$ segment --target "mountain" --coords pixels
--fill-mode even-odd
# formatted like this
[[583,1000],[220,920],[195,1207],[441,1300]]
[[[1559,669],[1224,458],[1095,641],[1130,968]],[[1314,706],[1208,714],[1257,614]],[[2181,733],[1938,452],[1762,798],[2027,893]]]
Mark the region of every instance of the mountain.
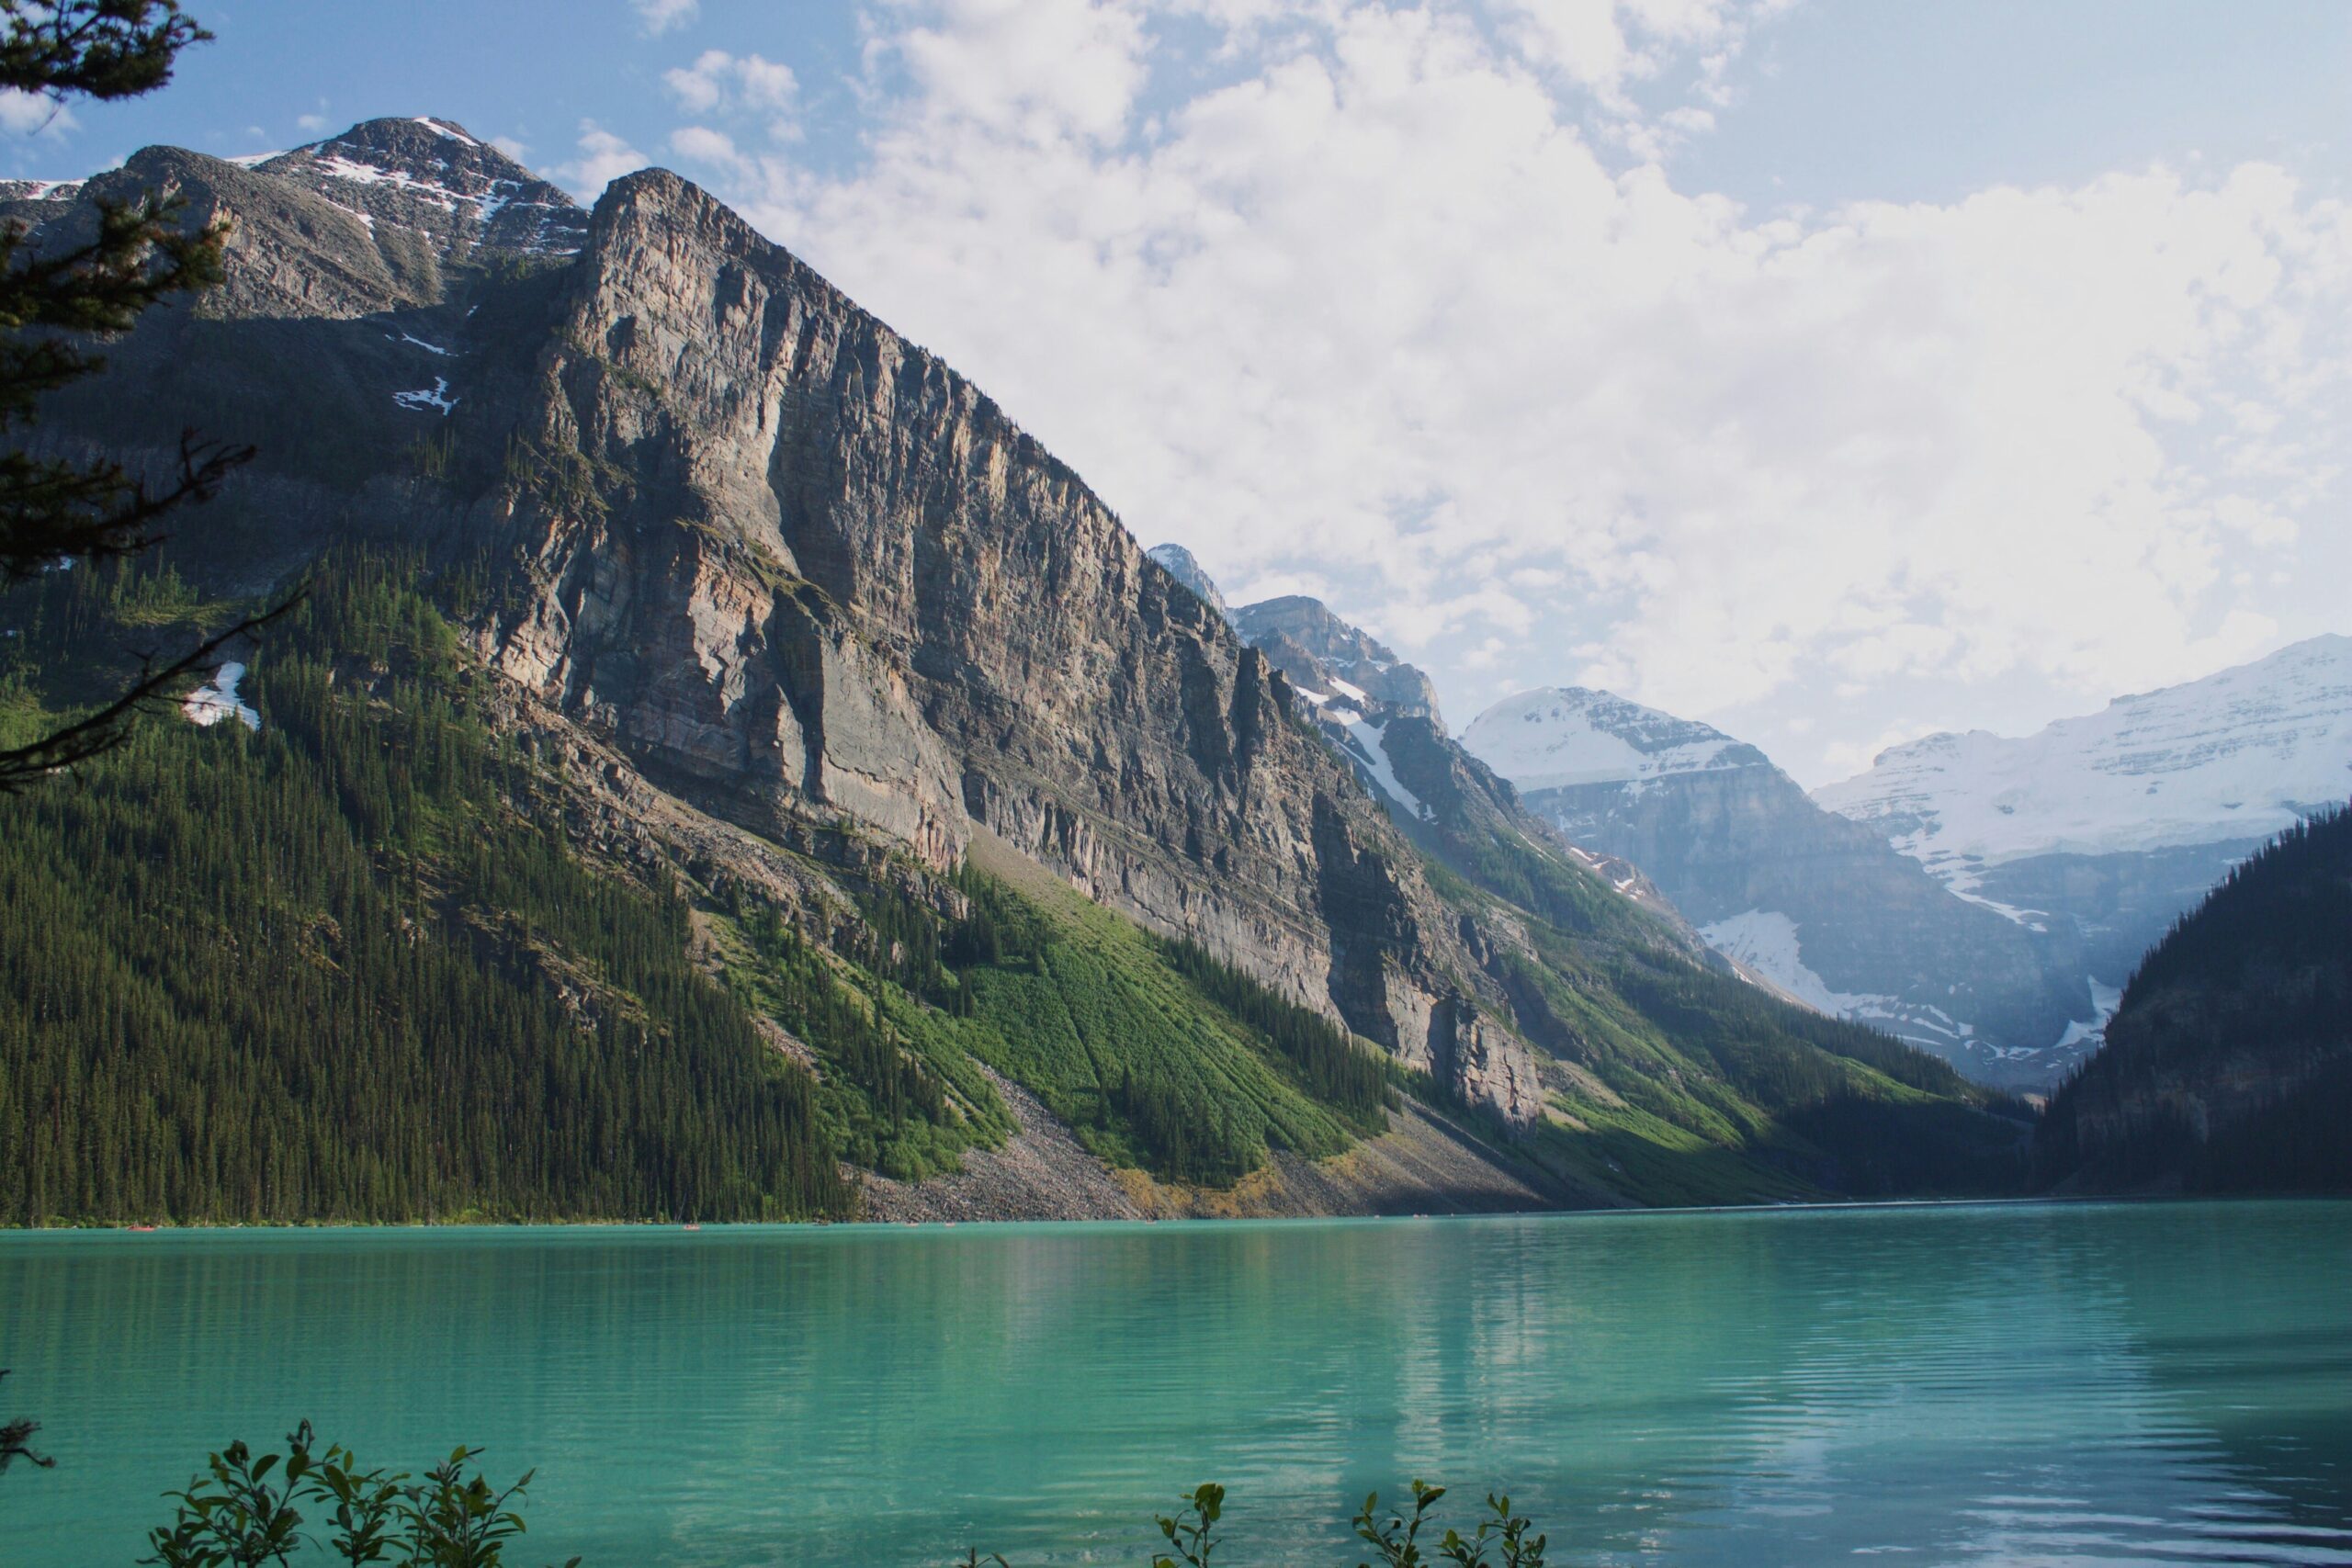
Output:
[[2151,951],[2125,987],[2099,1053],[2053,1097],[2036,1137],[2041,1179],[2068,1190],[2352,1191],[2352,1146],[2342,1132],[2352,1112],[2352,812],[2338,807],[2289,829],[2236,867]]
[[1690,959],[1724,973],[1738,972],[1711,949],[1644,874],[1631,863],[1566,841],[1521,803],[1511,786],[1448,735],[1429,678],[1373,637],[1311,597],[1283,596],[1231,610],[1205,569],[1181,545],[1163,544],[1149,550],[1289,680],[1304,717],[1311,719],[1408,837],[1476,881],[1502,880],[1507,897],[1543,907],[1534,886],[1553,878],[1540,870],[1534,878],[1502,871],[1497,858],[1523,844],[1535,861],[1566,859],[1591,875],[1573,881],[1581,895],[1590,895],[1592,876],[1657,920]]
[[1758,750],[1712,728],[1599,691],[1567,688],[1521,694],[1490,706],[1464,733],[1464,745],[1519,787],[1526,804],[1573,842],[1638,864],[1711,944],[1822,1011],[1871,1023],[1941,1056],[1980,1082],[2021,1089],[2047,1087],[2052,1058],[2033,1049],[2059,1037],[2081,1000],[2052,975],[2032,932],[1955,895],[1870,829],[1822,808]]
[[1433,716],[1438,708],[1433,687],[1422,671],[1402,661],[1384,645],[1331,613],[1319,600],[1288,595],[1250,604],[1233,613],[1234,625],[1247,642],[1265,652],[1275,666],[1329,694],[1361,704],[1368,700],[1407,716]]
[[2100,713],[2061,721],[2021,739],[1978,733],[1934,735],[1883,752],[1867,773],[1816,792],[1817,802],[1872,829],[1961,895],[2028,928],[2047,928],[2062,940],[2086,988],[2103,1005],[2063,1043],[2071,1050],[2098,1023],[2146,950],[2245,857],[2298,818],[2352,795],[2352,637],[2321,636],[2198,682],[2116,700]]
[[[53,399],[42,434],[160,462],[189,417],[262,453],[150,563],[52,574],[0,603],[12,733],[84,707],[133,649],[312,582],[308,616],[242,654],[248,724],[170,725],[96,769],[74,797],[8,806],[0,1077],[45,1089],[0,1098],[10,1215],[224,1217],[889,1213],[1090,1214],[1730,1201],[1838,1192],[1996,1190],[2020,1175],[2018,1121],[1936,1061],[1757,993],[1520,815],[1511,793],[1399,705],[1377,750],[1421,809],[1398,814],[1278,664],[1139,547],[1103,502],[976,387],[672,173],[616,180],[587,214],[449,121],[379,121],[252,167],[154,148],[69,197],[17,191],[6,212],[69,241],[95,197],[160,186],[235,227],[223,286],[111,344],[109,378]],[[502,1165],[497,1128],[548,1127],[541,1154]],[[348,1066],[318,1054],[336,1018],[363,1020]],[[127,976],[141,1008],[96,1025]],[[403,987],[431,983],[448,1007],[409,1010]],[[639,1090],[626,1065],[643,1056],[668,1077]],[[65,1101],[97,1138],[57,1137]],[[1306,652],[1318,627],[1286,615],[1283,635]]]
[[1149,557],[1222,618],[1230,623],[1233,615],[1216,585],[1192,552],[1183,546],[1170,543],[1155,547],[1148,552]]

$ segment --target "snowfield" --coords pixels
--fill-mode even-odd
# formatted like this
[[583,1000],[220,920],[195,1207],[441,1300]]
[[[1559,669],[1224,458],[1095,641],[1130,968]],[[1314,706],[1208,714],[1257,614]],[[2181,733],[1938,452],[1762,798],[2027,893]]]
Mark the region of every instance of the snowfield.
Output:
[[1882,829],[1895,845],[1960,888],[1973,868],[2044,853],[2108,854],[2268,836],[2316,807],[2352,796],[2352,637],[2330,635],[2293,645],[2261,660],[2185,684],[2117,699],[2098,714],[2058,721],[2033,736],[2008,739],[1982,731],[1931,736],[1883,752],[1868,773],[1814,793],[1819,804]]
[[1463,746],[1522,791],[1614,782],[1635,782],[1682,773],[1747,765],[1762,760],[1754,749],[1706,725],[1673,716],[1603,692],[1577,688],[1555,688],[1527,693],[1500,701],[1481,714],[1462,735]]
[[257,733],[263,726],[259,713],[241,696],[239,687],[248,667],[239,661],[226,661],[217,668],[210,682],[189,694],[183,704],[186,716],[197,725],[208,728],[232,717],[249,729]]

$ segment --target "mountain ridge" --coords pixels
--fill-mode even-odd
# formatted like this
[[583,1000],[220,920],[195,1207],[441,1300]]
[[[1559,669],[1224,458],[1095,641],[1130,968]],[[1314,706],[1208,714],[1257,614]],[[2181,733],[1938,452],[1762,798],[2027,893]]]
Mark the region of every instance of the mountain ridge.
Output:
[[[1367,1046],[1453,1117],[1496,1130],[1479,1158],[1532,1176],[1546,1201],[1702,1201],[2007,1181],[2016,1123],[1925,1057],[1751,993],[1549,838],[1512,828],[1515,797],[1422,715],[1397,715],[1380,754],[1430,812],[1417,839],[1274,663],[1136,546],[1110,507],[974,387],[677,175],[648,170],[614,182],[584,220],[576,254],[499,231],[478,191],[419,192],[438,178],[509,178],[455,127],[377,121],[318,145],[383,149],[367,221],[317,189],[317,154],[274,174],[162,148],[131,162],[240,223],[222,290],[142,324],[114,354],[141,398],[62,397],[56,426],[134,458],[175,437],[179,408],[263,449],[167,551],[197,595],[262,592],[316,565],[327,546],[413,561],[501,727],[571,803],[543,823],[602,868],[685,901],[698,952],[778,1052],[812,1067],[835,1135],[924,1181],[1010,1128],[983,1066],[1032,1092],[1098,1156],[1189,1182],[1358,1138],[1324,1068]],[[1080,899],[1066,907],[973,871],[974,843],[1001,842]],[[253,659],[266,737],[272,679],[266,647]]]
[[1519,784],[1525,801],[1572,842],[1618,855],[1643,868],[1711,944],[1818,1010],[1883,1027],[1991,1084],[2032,1090],[2055,1081],[2081,1048],[2082,1035],[2058,1047],[2071,1021],[2088,1015],[2091,996],[2068,989],[2027,931],[1962,900],[1866,828],[1823,809],[1758,749],[1713,728],[1588,688],[1550,688],[1502,699],[1464,730],[1464,744]]

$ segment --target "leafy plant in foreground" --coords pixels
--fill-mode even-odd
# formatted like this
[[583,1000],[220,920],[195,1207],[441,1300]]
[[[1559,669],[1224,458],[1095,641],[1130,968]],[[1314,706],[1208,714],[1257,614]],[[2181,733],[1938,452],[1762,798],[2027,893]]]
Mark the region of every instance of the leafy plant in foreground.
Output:
[[[1430,1561],[1416,1543],[1429,1510],[1444,1495],[1447,1489],[1415,1479],[1411,1484],[1414,1506],[1409,1519],[1392,1512],[1384,1522],[1379,1516],[1377,1491],[1369,1495],[1354,1521],[1356,1535],[1371,1544],[1383,1568],[1419,1568]],[[1359,1564],[1359,1568],[1374,1568],[1370,1562]]]
[[[1529,1535],[1533,1526],[1529,1518],[1512,1514],[1510,1495],[1488,1493],[1486,1502],[1493,1518],[1480,1520],[1472,1537],[1465,1539],[1449,1528],[1441,1545],[1440,1556],[1461,1568],[1544,1568],[1547,1535],[1540,1533]],[[1490,1560],[1489,1552],[1500,1552]]]
[[[335,1443],[320,1450],[306,1421],[287,1438],[288,1453],[257,1456],[241,1440],[209,1457],[208,1474],[192,1478],[186,1489],[165,1495],[178,1503],[174,1520],[149,1532],[154,1555],[141,1561],[157,1568],[254,1568],[288,1562],[308,1543],[345,1563],[397,1565],[401,1568],[502,1568],[508,1545],[526,1529],[514,1504],[529,1486],[531,1472],[502,1489],[466,1467],[482,1450],[460,1446],[417,1482],[405,1473],[361,1468],[353,1451]],[[325,1538],[302,1533],[305,1504],[325,1508]]]
[[1208,1568],[1216,1540],[1208,1533],[1221,1515],[1225,1488],[1217,1483],[1204,1483],[1194,1490],[1188,1506],[1175,1517],[1158,1517],[1156,1521],[1163,1536],[1179,1555],[1172,1558],[1162,1553],[1155,1556],[1151,1568],[1180,1568],[1180,1559],[1182,1568]]

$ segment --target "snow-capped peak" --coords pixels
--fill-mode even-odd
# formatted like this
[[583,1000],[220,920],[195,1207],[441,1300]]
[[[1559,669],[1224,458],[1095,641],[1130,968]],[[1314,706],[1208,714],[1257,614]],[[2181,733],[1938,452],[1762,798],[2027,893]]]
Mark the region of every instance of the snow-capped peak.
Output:
[[1757,750],[1702,723],[1683,719],[1600,691],[1580,688],[1552,688],[1520,694],[1491,705],[1462,735],[1464,747],[1523,791],[1645,780],[1703,771],[1769,764]]
[[2007,738],[1983,731],[1934,735],[1887,750],[1860,776],[1815,792],[1817,803],[1883,830],[1897,847],[1950,878],[1962,869],[2054,852],[2096,854],[2217,842],[2268,836],[2315,807],[2352,796],[2352,637],[2330,634],[2292,645],[2260,660],[2177,686],[2116,699],[2098,713],[2055,722],[2031,737]]
[[368,120],[330,138],[259,163],[261,172],[297,180],[364,220],[372,230],[379,220],[423,232],[460,250],[486,244],[526,253],[566,254],[578,251],[585,234],[586,214],[568,194],[453,122],[422,116]]

